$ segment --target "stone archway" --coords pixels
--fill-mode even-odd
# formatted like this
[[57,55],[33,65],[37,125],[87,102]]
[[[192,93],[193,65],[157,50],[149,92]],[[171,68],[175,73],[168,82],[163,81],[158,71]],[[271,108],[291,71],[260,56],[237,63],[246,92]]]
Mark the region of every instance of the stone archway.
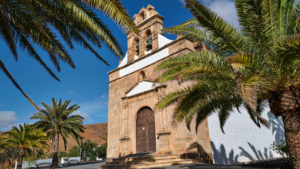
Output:
[[156,146],[155,127],[155,122],[154,113],[150,108],[146,107],[140,110],[137,115],[136,126],[136,153],[153,152],[157,151],[156,150]]

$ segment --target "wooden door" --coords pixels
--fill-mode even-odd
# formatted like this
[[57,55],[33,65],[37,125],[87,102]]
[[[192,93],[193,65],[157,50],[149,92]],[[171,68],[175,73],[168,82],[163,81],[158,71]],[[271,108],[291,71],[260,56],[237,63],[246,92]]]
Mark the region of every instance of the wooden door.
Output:
[[154,152],[156,151],[156,147],[155,128],[155,123],[154,112],[149,108],[143,108],[138,112],[136,124],[136,152],[139,153],[150,152]]

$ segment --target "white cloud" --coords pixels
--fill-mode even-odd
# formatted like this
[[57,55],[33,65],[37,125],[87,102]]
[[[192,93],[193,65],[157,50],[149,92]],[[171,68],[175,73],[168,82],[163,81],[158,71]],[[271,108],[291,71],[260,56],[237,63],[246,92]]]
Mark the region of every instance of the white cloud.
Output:
[[[76,115],[80,115],[84,118],[83,123],[85,124],[96,123],[99,121],[103,122],[103,119],[107,120],[107,115],[108,99],[108,95],[104,93],[97,96],[91,97],[91,99],[86,101],[75,103],[79,106],[80,106],[79,110],[78,110],[71,114]],[[76,95],[76,93],[72,91],[69,91],[68,94],[71,95]],[[40,107],[43,107],[41,104]]]
[[68,95],[74,95],[74,91],[70,91],[69,90]]
[[108,106],[107,105],[107,100],[103,100],[97,99],[97,100],[86,102],[82,102],[84,103],[79,104],[81,112],[82,111],[92,113],[97,112],[104,107]]
[[13,111],[0,111],[0,131],[4,131],[9,130],[12,126],[17,124],[18,119],[15,112]]
[[239,25],[237,13],[235,6],[235,5],[234,1],[230,0],[205,0],[204,3],[205,4],[213,11],[217,13],[220,16],[226,21],[228,22],[237,28],[239,27]]
[[90,122],[91,120],[90,115],[88,113],[80,111],[81,110],[78,110],[74,112],[73,115],[79,115],[83,117],[84,118],[84,122]]
[[102,94],[100,97],[100,99],[107,99],[107,95],[106,94]]
[[103,94],[99,96],[95,96],[93,100],[88,101],[79,103],[80,109],[75,113],[78,113],[85,118],[84,123],[96,123],[100,121],[107,120],[107,103],[108,98],[107,94]]
[[104,93],[104,94],[99,95],[101,96],[94,96],[94,98],[95,100],[91,102],[101,102],[105,100],[108,100],[108,95]]
[[185,0],[178,0],[183,4],[185,4]]
[[[235,4],[233,0],[200,0],[200,3],[204,4],[206,6],[223,18],[226,21],[234,26],[234,27],[239,28],[238,18],[237,13],[235,6]],[[178,0],[183,4],[185,4],[185,1],[183,0]]]

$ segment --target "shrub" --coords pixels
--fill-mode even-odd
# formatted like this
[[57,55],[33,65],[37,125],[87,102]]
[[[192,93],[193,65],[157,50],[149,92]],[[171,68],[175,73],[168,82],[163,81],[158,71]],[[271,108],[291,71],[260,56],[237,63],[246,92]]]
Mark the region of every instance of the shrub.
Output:
[[274,141],[271,145],[272,150],[279,154],[283,157],[289,157],[289,154],[288,147],[285,141],[283,140],[282,140],[278,143],[277,143]]

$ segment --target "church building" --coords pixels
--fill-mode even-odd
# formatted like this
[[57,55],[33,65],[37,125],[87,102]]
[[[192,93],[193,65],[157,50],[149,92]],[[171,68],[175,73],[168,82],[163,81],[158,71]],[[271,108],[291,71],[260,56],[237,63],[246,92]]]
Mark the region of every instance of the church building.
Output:
[[[279,130],[282,123],[276,120],[268,114],[267,119],[272,120],[276,123],[277,128],[273,129],[262,128],[260,129],[251,121],[244,109],[241,109],[242,113],[234,112],[225,125],[225,134],[221,132],[219,125],[218,117],[214,115],[210,117],[199,125],[197,134],[193,123],[190,132],[186,127],[185,122],[179,123],[175,128],[172,124],[172,116],[175,108],[175,104],[159,111],[156,107],[156,103],[168,93],[187,86],[188,84],[172,81],[162,84],[155,81],[161,72],[156,70],[157,66],[163,61],[168,58],[185,54],[195,50],[201,50],[201,46],[195,44],[183,37],[178,37],[174,41],[163,36],[163,24],[164,18],[155,10],[153,6],[149,5],[141,9],[138,14],[134,15],[134,21],[139,31],[139,35],[132,32],[127,32],[127,51],[125,56],[117,68],[109,72],[109,92],[108,115],[108,140],[107,159],[114,159],[135,154],[152,153],[156,156],[166,156],[179,155],[197,152],[197,148],[190,148],[191,145],[200,144],[209,157],[213,159],[215,163],[227,164],[239,161],[260,160],[255,158],[257,154],[264,154],[258,157],[275,157],[276,153],[270,149],[271,142],[278,141],[278,137],[283,137]],[[252,152],[255,148],[256,152]],[[234,122],[229,120],[234,119]],[[276,134],[276,141],[274,138]]]
[[211,153],[210,141],[207,121],[204,121],[199,127],[199,133],[191,132],[187,129],[184,123],[180,124],[175,128],[171,126],[172,115],[174,110],[174,106],[170,106],[162,110],[157,110],[156,103],[167,93],[179,89],[185,85],[177,82],[168,82],[164,84],[155,83],[155,79],[159,76],[159,72],[155,70],[159,63],[168,58],[187,53],[195,50],[195,45],[184,38],[178,38],[175,40],[170,40],[163,36],[163,22],[164,18],[156,12],[153,6],[149,5],[145,8],[142,8],[138,14],[134,16],[134,21],[140,31],[138,35],[132,32],[127,32],[128,50],[126,55],[117,68],[109,73],[108,137],[108,158],[115,158],[133,154],[148,152],[154,152],[158,155],[162,155],[181,154],[186,152],[186,148],[191,144],[197,142],[204,146],[206,152]]

